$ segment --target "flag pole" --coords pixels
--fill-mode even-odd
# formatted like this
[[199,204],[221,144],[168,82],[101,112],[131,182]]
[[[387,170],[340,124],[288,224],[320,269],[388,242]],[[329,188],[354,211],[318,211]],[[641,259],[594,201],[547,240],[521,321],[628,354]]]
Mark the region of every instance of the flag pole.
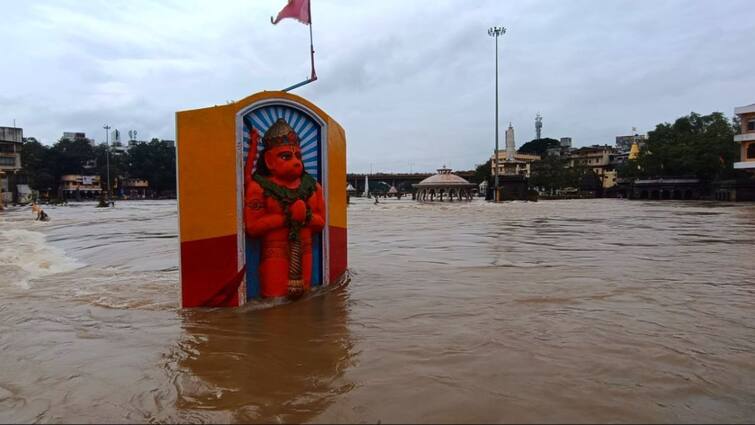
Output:
[[315,53],[313,45],[312,15],[311,10],[311,0],[308,2],[309,26],[310,40],[311,62],[311,78],[310,76],[311,81],[317,80],[317,76],[315,71],[314,60],[314,53]]
[[[311,65],[311,74],[309,79],[303,81],[286,88],[281,91],[287,92],[292,90],[303,86],[317,80],[317,77],[315,69],[314,60],[313,34],[312,27],[311,1],[308,2],[309,22],[310,43]],[[271,22],[273,22],[272,17],[271,18]]]

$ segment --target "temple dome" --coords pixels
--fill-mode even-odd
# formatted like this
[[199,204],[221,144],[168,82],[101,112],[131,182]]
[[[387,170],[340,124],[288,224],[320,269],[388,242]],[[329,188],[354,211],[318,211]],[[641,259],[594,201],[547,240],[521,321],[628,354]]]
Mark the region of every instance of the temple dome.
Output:
[[451,169],[444,167],[438,169],[436,174],[425,179],[419,183],[412,186],[416,189],[416,199],[419,201],[443,201],[446,199],[451,202],[455,199],[472,201],[472,189],[476,188],[476,184],[469,182],[461,177],[451,173]]
[[433,186],[458,186],[469,187],[474,185],[461,177],[451,173],[452,170],[447,168],[445,166],[437,170],[437,174],[431,176],[423,180],[414,187]]

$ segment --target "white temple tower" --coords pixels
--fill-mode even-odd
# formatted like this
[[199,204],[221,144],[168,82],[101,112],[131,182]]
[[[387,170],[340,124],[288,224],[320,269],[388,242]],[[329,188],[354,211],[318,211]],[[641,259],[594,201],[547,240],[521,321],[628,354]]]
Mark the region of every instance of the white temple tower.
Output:
[[508,129],[507,129],[505,134],[506,150],[506,161],[513,161],[515,158],[516,149],[515,146],[515,139],[514,130],[510,122]]

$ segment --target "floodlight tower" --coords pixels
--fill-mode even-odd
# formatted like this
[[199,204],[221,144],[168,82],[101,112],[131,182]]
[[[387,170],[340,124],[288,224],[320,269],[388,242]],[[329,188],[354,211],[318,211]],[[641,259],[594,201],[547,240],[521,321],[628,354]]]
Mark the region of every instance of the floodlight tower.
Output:
[[495,26],[488,29],[488,35],[495,38],[495,140],[494,163],[495,169],[494,174],[495,178],[494,183],[494,201],[499,202],[499,161],[498,157],[499,145],[499,135],[498,116],[499,116],[498,93],[498,37],[506,33],[506,27],[500,27]]
[[106,125],[102,126],[106,133],[106,142],[107,152],[106,161],[107,167],[106,165],[107,173],[107,198],[109,203],[111,197],[110,176],[109,159],[110,153],[109,138],[109,131],[112,127],[106,124]]

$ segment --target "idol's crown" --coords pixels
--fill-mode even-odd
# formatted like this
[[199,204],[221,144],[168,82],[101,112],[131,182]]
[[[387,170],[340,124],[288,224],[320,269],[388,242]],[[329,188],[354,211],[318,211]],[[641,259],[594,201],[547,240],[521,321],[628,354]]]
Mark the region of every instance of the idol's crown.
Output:
[[296,133],[283,118],[279,118],[265,133],[262,140],[265,148],[270,148],[288,145],[299,146],[299,141]]

